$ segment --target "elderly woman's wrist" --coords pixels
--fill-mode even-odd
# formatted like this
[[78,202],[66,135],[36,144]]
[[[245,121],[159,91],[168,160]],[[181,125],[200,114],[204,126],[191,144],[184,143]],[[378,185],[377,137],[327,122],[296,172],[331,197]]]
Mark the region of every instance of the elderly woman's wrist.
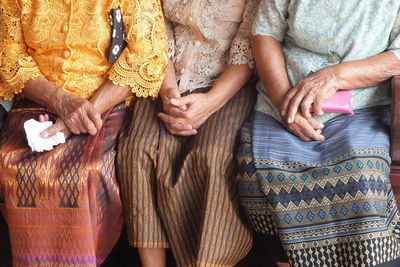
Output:
[[345,81],[346,72],[342,65],[340,64],[335,64],[337,65],[333,65],[321,70],[321,71],[327,73],[324,75],[328,75],[331,82],[331,86],[335,88],[337,90],[343,89],[347,89],[346,86],[347,88]]

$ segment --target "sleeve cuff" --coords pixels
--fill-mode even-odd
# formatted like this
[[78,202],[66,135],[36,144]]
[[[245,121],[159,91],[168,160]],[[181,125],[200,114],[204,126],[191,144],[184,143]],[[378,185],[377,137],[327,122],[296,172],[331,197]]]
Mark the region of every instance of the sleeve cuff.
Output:
[[252,35],[254,36],[258,35],[274,37],[273,38],[280,42],[282,42],[284,38],[284,36],[280,34],[270,32],[266,30],[254,27],[253,27],[252,31]]
[[3,82],[0,78],[0,100],[13,100],[16,95],[21,93],[27,81],[36,79],[44,77],[40,71],[37,67],[23,67],[21,66],[18,70],[16,74],[12,77],[8,79],[3,79]]
[[[129,54],[129,51],[126,47],[123,53],[112,67],[108,75],[108,77],[113,84],[121,86],[130,86],[134,95],[138,97],[157,97],[160,88],[166,72],[166,68],[168,60],[166,52],[158,57],[153,58],[141,64],[137,63],[135,64],[134,56]],[[129,63],[127,58],[130,58]]]
[[389,49],[388,52],[390,52],[394,53],[397,57],[399,60],[400,58],[400,49]]

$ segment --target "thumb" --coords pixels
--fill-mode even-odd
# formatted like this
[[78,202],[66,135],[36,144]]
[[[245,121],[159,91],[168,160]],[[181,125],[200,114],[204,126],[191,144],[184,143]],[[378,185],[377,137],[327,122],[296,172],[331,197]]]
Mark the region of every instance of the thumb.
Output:
[[57,132],[63,132],[66,130],[66,126],[59,120],[57,120],[55,124],[41,132],[40,135],[43,138],[49,138],[55,135],[56,135]]
[[172,99],[175,98],[180,98],[181,95],[180,95],[179,91],[175,88],[171,88],[169,89],[167,94],[168,98]]
[[171,104],[177,107],[185,106],[186,105],[191,104],[194,100],[194,98],[192,94],[179,98],[174,98],[170,100]]
[[322,130],[324,127],[325,126],[316,119],[317,118],[311,117],[309,118],[307,118],[308,123],[316,130]]
[[180,94],[178,90],[172,87],[168,88],[167,87],[164,91],[164,94],[162,94],[164,99],[162,100],[165,101],[167,103],[169,103],[170,99],[176,98],[180,98]]

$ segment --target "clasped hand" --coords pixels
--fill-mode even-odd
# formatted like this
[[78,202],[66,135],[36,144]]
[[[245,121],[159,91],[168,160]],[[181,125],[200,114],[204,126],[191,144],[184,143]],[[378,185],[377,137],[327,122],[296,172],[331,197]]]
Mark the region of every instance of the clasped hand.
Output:
[[280,106],[281,114],[288,130],[300,138],[304,141],[323,141],[325,138],[322,134],[323,125],[316,120],[310,112],[311,105],[313,105],[315,115],[323,115],[323,102],[333,96],[337,90],[342,89],[339,79],[328,69],[323,69],[302,80],[294,87],[287,92]]
[[[54,125],[50,127],[41,133],[41,137],[47,138],[52,136],[59,132],[63,132],[66,138],[72,133],[75,134],[81,134],[88,133],[91,135],[95,135],[102,126],[101,114],[97,112],[91,103],[87,100],[78,96],[66,93],[57,99],[56,103],[54,106],[55,111],[59,117],[57,119]],[[44,114],[39,117],[40,121],[50,120],[48,114]]]
[[208,118],[212,113],[209,107],[209,102],[206,93],[194,93],[181,97],[181,96],[176,88],[169,88],[161,91],[160,94],[163,105],[163,112],[158,113],[157,115],[163,122],[168,131],[172,134],[183,136],[189,136],[197,134],[197,130]]

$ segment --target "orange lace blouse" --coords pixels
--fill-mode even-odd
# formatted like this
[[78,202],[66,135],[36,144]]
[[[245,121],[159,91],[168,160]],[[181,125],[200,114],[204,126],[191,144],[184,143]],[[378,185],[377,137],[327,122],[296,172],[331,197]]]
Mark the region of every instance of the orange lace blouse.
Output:
[[[121,0],[117,1],[109,0],[0,0],[0,99],[5,100],[11,99],[22,90],[26,81],[41,77],[45,77],[59,87],[74,94],[88,99],[104,81],[107,76],[113,83],[120,85],[129,85],[138,97],[156,96],[159,90],[166,70],[168,46],[161,6],[158,0]],[[110,8],[120,7],[125,27],[127,46],[115,63],[109,63],[106,59],[110,44],[111,36],[109,13]]]

